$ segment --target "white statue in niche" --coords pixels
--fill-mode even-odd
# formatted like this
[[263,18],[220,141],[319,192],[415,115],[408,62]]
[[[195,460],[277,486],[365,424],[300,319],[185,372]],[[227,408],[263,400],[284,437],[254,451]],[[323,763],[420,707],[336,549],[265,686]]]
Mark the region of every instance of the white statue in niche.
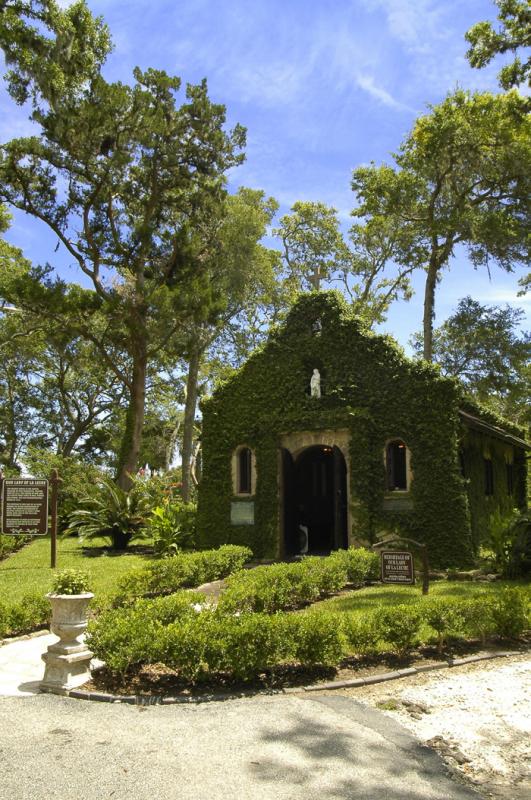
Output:
[[319,370],[315,367],[310,381],[311,397],[320,398],[321,396],[320,375]]

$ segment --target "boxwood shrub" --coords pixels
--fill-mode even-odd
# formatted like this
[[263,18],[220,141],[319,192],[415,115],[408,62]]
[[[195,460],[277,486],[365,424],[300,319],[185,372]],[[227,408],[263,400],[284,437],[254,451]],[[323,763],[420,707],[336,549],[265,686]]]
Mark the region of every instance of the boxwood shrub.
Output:
[[27,593],[19,602],[11,603],[0,601],[0,638],[25,634],[48,625],[51,618],[51,607],[49,601],[40,593]]
[[[337,612],[289,613],[245,610],[227,611],[227,607],[212,608],[203,594],[181,591],[170,596],[140,600],[131,605],[103,612],[89,627],[88,645],[114,672],[124,673],[130,666],[160,662],[174,669],[187,681],[198,681],[221,673],[248,681],[263,671],[284,663],[335,666],[347,655],[363,655],[392,650],[402,657],[421,639],[425,641],[435,640],[441,648],[450,635],[472,636],[480,632],[515,638],[530,626],[525,594],[521,590],[510,589],[497,595],[470,600],[433,598],[420,598],[417,602],[390,607],[377,607],[363,615]],[[283,603],[289,583],[281,577]],[[266,592],[262,597],[276,598]],[[267,574],[276,575],[275,568]],[[275,589],[268,584],[267,591]]]
[[160,635],[164,627],[188,617],[197,616],[198,610],[206,601],[205,595],[184,590],[166,597],[162,597],[151,600],[138,600],[134,605],[105,610],[94,620],[89,623],[87,635],[87,645],[98,657],[103,659],[111,670],[120,673],[124,673],[131,664],[162,662]]
[[122,577],[118,585],[118,590],[114,600],[114,605],[120,605],[145,596],[167,595],[185,587],[196,587],[204,583],[223,578],[240,569],[252,556],[251,550],[245,546],[225,545],[218,549],[191,553],[181,553],[152,563],[146,567],[133,570]]
[[379,562],[377,555],[362,548],[337,551],[327,557],[307,557],[298,562],[275,564],[237,573],[228,579],[226,588],[220,599],[220,609],[227,613],[242,612],[259,612],[272,613],[283,610],[294,609],[341,589],[349,583],[360,585],[374,578]]

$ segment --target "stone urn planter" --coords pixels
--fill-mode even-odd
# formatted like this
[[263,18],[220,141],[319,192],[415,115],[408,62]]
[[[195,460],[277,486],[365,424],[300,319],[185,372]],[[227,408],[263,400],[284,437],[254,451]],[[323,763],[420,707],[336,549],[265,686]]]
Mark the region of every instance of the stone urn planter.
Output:
[[49,646],[47,652],[43,654],[42,658],[46,665],[44,677],[40,687],[41,691],[65,694],[71,689],[78,687],[90,679],[90,664],[93,654],[85,645],[83,635],[87,626],[88,603],[95,596],[90,591],[77,594],[59,594],[53,592],[46,595],[52,606],[52,616],[51,631],[60,637],[58,642]]

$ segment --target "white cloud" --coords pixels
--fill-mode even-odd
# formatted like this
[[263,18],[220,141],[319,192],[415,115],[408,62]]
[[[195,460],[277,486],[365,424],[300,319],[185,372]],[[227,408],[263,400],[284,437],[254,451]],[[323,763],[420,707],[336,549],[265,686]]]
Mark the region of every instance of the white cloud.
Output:
[[531,306],[531,294],[518,296],[518,289],[512,289],[508,287],[502,287],[493,285],[490,289],[484,290],[476,295],[476,299],[482,302],[501,304],[507,303],[511,305],[523,307],[527,306]]
[[445,39],[448,35],[448,31],[444,25],[444,17],[448,10],[448,5],[444,6],[434,0],[365,0],[365,5],[370,9],[381,10],[385,13],[390,33],[410,51],[427,52],[430,47],[430,40],[437,39]]
[[377,85],[376,84],[373,77],[369,75],[358,75],[356,79],[357,85],[373,97],[388,107],[398,110],[412,111],[415,112],[415,110],[397,100],[385,89]]

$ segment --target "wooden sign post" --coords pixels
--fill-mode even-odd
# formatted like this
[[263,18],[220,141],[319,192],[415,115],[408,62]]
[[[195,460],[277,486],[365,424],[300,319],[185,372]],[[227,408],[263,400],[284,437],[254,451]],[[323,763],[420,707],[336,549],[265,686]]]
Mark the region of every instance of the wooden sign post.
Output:
[[53,468],[51,472],[50,480],[51,490],[51,568],[55,570],[57,559],[56,553],[57,551],[57,521],[58,499],[58,489],[61,482],[63,481],[59,478],[57,469]]
[[[58,486],[62,482],[56,469],[53,469],[49,481],[45,479],[29,479],[23,478],[5,479],[0,470],[2,508],[0,518],[0,533],[11,535],[18,535],[45,536],[48,531],[48,514],[51,513],[51,568],[55,568],[57,559],[56,553],[57,527]],[[50,507],[49,509],[49,484],[51,488]]]

